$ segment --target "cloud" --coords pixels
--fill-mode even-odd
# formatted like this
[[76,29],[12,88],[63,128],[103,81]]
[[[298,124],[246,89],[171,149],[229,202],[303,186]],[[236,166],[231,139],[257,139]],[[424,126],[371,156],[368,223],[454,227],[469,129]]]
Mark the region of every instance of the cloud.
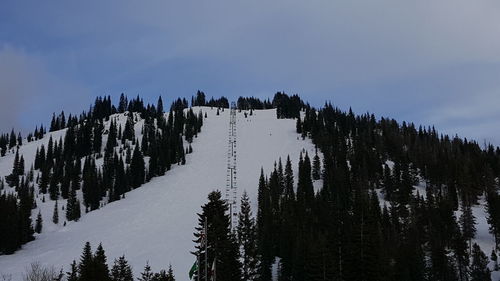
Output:
[[63,108],[67,107],[71,109],[81,108],[81,101],[84,100],[85,104],[89,104],[89,93],[81,86],[68,81],[64,81],[49,72],[45,66],[44,60],[36,56],[30,55],[23,51],[6,45],[0,48],[0,98],[0,132],[4,132],[8,131],[12,128],[25,131],[34,129],[35,124],[46,123],[50,117],[49,112],[59,111]]
[[[459,122],[484,122],[483,107],[493,107],[491,101],[497,93],[500,58],[500,2],[493,0],[469,1],[465,0],[423,1],[405,2],[393,0],[373,1],[290,0],[260,1],[233,0],[229,1],[170,1],[156,0],[141,2],[131,0],[105,1],[92,0],[84,2],[10,4],[0,11],[0,41],[25,51],[17,52],[36,67],[26,67],[41,85],[62,85],[58,92],[67,87],[88,89],[92,96],[107,93],[116,94],[122,92],[155,96],[166,92],[169,96],[190,95],[197,89],[203,89],[210,95],[272,95],[277,89],[300,94],[317,106],[328,100],[363,111],[369,110],[379,114],[422,123],[430,123],[461,131]],[[477,71],[487,78],[469,79]],[[486,98],[473,99],[476,94]],[[472,71],[461,71],[469,66]],[[46,83],[46,78],[56,82]]]

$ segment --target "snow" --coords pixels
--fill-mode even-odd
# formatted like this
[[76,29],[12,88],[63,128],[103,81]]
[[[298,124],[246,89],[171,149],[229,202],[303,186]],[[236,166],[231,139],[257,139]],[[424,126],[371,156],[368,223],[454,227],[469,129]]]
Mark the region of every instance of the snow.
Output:
[[[171,263],[178,281],[188,280],[188,272],[195,258],[189,252],[193,250],[192,234],[197,222],[197,215],[211,190],[220,190],[223,195],[226,187],[229,116],[229,110],[221,111],[220,116],[216,116],[216,109],[205,108],[192,108],[196,114],[200,109],[209,115],[204,120],[201,134],[193,141],[193,153],[186,155],[187,164],[183,166],[173,165],[171,170],[164,176],[155,178],[141,187],[126,194],[126,198],[109,204],[98,210],[83,215],[79,222],[70,222],[63,226],[65,200],[59,200],[59,224],[55,225],[51,222],[54,203],[46,197],[46,203],[41,203],[41,197],[37,198],[38,208],[32,211],[33,222],[40,209],[44,220],[43,232],[13,255],[0,256],[0,274],[12,274],[14,280],[20,280],[25,267],[30,263],[36,261],[66,270],[73,259],[78,260],[85,242],[90,241],[94,249],[102,242],[110,264],[121,255],[125,255],[132,266],[136,276],[141,272],[147,260],[154,271],[167,267]],[[237,169],[238,198],[246,190],[251,200],[254,215],[256,215],[258,182],[261,166],[267,176],[272,171],[275,162],[281,157],[284,166],[288,154],[291,159],[295,173],[295,185],[297,181],[297,166],[300,152],[306,150],[312,160],[315,151],[314,146],[308,139],[304,140],[297,135],[295,129],[295,120],[285,119],[276,119],[276,110],[254,110],[252,116],[244,117],[244,111],[237,113]],[[480,200],[480,205],[472,207],[477,223],[477,233],[475,241],[479,244],[484,252],[489,256],[494,243],[492,235],[488,231],[484,200]],[[25,158],[25,169],[28,170],[34,160],[35,151],[42,143],[46,148],[51,135],[54,141],[65,135],[65,129],[46,134],[43,139],[29,143],[25,140],[19,151]],[[10,174],[15,153],[9,152],[6,156],[0,158],[0,178]],[[124,113],[111,116],[124,128],[127,117]],[[421,179],[415,190],[425,197],[425,181]],[[143,121],[139,119],[135,126],[136,136],[139,140]],[[319,180],[314,182],[315,192],[319,190],[323,183]],[[383,194],[377,189],[381,205],[388,204],[383,198]],[[492,280],[500,280],[500,272],[492,272]],[[103,150],[107,139],[107,135],[103,135]],[[386,161],[390,169],[395,164],[391,161]],[[110,127],[107,121],[104,128]],[[276,262],[272,268],[278,268]]]
[[[201,211],[201,205],[206,203],[208,193],[214,190],[220,190],[224,196],[226,180],[229,110],[221,111],[220,116],[216,116],[216,109],[201,108],[208,116],[204,121],[202,131],[193,142],[193,153],[186,156],[187,164],[183,166],[173,165],[171,170],[164,176],[155,178],[141,187],[126,194],[125,199],[110,203],[102,208],[83,215],[79,222],[70,222],[63,226],[64,212],[60,210],[60,222],[57,227],[51,221],[54,204],[46,195],[46,204],[38,203],[44,219],[43,232],[13,255],[0,256],[0,274],[12,274],[13,280],[20,280],[25,267],[31,262],[36,261],[67,270],[73,258],[78,260],[85,242],[89,240],[94,250],[101,241],[110,263],[121,255],[125,255],[132,266],[136,277],[141,271],[148,260],[154,272],[166,267],[171,263],[178,281],[188,280],[188,271],[195,258],[189,253],[194,247],[192,234],[197,223],[197,213]],[[245,118],[243,112],[237,113],[237,141],[238,197],[245,189],[249,194],[255,215],[258,182],[261,166],[268,175],[274,167],[274,162],[281,157],[284,165],[288,154],[296,171],[300,152],[305,149],[310,156],[314,155],[314,145],[308,140],[298,139],[295,130],[295,120],[277,119],[275,110],[254,110],[253,115]],[[48,134],[44,139],[21,146],[20,153],[24,155],[27,169],[32,165],[36,148],[43,143],[48,144]],[[8,175],[12,168],[13,154],[0,158],[0,176]],[[64,135],[65,130],[51,133],[55,140]],[[136,126],[136,137],[140,134],[141,120]],[[125,116],[116,116],[122,123],[126,121]],[[64,200],[59,200],[59,208],[65,205]],[[38,210],[33,210],[33,218],[37,216]],[[193,108],[194,112],[198,112],[200,108]],[[103,147],[107,138],[103,137]]]

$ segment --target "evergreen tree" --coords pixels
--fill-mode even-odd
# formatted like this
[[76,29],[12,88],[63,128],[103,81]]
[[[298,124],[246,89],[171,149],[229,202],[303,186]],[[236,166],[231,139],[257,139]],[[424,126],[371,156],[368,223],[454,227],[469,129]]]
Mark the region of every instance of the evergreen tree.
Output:
[[270,193],[266,179],[265,180],[263,170],[261,167],[261,174],[259,179],[258,194],[257,226],[257,237],[258,245],[257,247],[260,258],[260,264],[258,270],[258,275],[261,280],[271,280],[271,265],[273,261],[272,225],[271,198]]
[[157,106],[156,108],[158,115],[158,117],[163,116],[164,110],[162,98],[160,95],[157,102]]
[[166,281],[175,281],[175,277],[173,272],[171,264],[170,266],[169,264],[169,268],[167,272],[167,276],[165,280]]
[[72,187],[67,201],[66,212],[66,217],[68,221],[78,221],[81,215],[80,202],[76,197],[76,190]]
[[470,205],[463,203],[462,206],[462,213],[460,217],[459,221],[461,228],[463,237],[469,244],[469,254],[471,254],[472,248],[472,240],[475,236],[476,232],[475,222],[475,218],[472,212],[472,209]]
[[240,248],[240,254],[242,262],[242,269],[241,276],[243,280],[255,280],[256,278],[258,262],[257,257],[257,246],[255,225],[255,221],[252,215],[249,198],[245,190],[242,196],[240,208],[239,219],[237,229],[238,241]]
[[94,258],[92,252],[91,247],[89,242],[86,242],[80,260],[78,267],[79,280],[82,281],[94,281],[99,279],[95,279],[95,273],[93,265],[94,263]]
[[498,257],[494,249],[493,249],[490,256],[491,261],[495,264],[492,266],[494,267],[493,271],[497,271],[499,270],[498,261]]
[[133,281],[133,275],[131,266],[128,263],[128,262],[123,255],[117,259],[114,260],[114,264],[111,270],[111,280],[114,281]]
[[58,209],[58,202],[56,199],[54,206],[53,215],[52,220],[54,224],[58,224],[59,220]]
[[471,281],[491,281],[491,274],[488,268],[488,260],[487,256],[483,253],[478,245],[474,243],[472,251],[472,263],[470,269],[470,275]]
[[49,185],[49,195],[51,200],[57,200],[59,196],[59,190],[58,179],[54,173],[51,177]]
[[144,183],[145,177],[145,165],[143,156],[140,150],[138,145],[136,145],[133,154],[131,161],[130,167],[131,175],[131,183],[130,183],[132,188],[136,188],[140,186]]
[[304,211],[309,212],[312,208],[314,197],[314,191],[311,176],[311,167],[309,158],[307,153],[307,151],[303,160],[302,159],[302,155],[300,156],[299,167],[299,171],[297,191],[297,199],[299,206],[299,208],[303,208]]
[[93,270],[95,274],[95,280],[99,280],[106,281],[111,280],[109,274],[109,270],[107,264],[107,260],[104,249],[103,248],[101,243],[100,243],[97,248],[93,258]]
[[319,180],[320,178],[321,173],[321,169],[320,158],[319,159],[317,148],[315,154],[313,161],[312,174],[313,181],[314,180]]
[[135,139],[135,135],[134,124],[133,120],[131,116],[129,116],[125,124],[125,128],[123,131],[122,139],[125,140],[129,140],[131,141]]
[[[207,257],[208,263],[206,266],[210,269],[215,260],[217,271],[217,280],[224,281],[224,280],[233,281],[241,280],[241,266],[239,260],[239,253],[236,238],[231,232],[230,227],[230,218],[228,214],[228,205],[221,199],[221,195],[219,191],[215,191],[210,193],[208,197],[209,202],[202,207],[202,212],[199,216],[199,225],[194,233],[196,246],[196,252],[200,257],[201,264],[199,270],[196,274],[200,274],[202,277],[207,276],[209,280],[212,276],[211,272],[204,271],[205,265],[205,242],[208,250]],[[205,218],[207,223],[207,233],[203,233],[205,222]]]
[[42,232],[43,222],[40,210],[37,216],[36,222],[35,229],[34,229],[36,233],[40,233]]
[[154,274],[151,269],[148,262],[147,262],[145,266],[144,270],[141,274],[141,277],[137,279],[140,281],[153,281]]
[[80,279],[78,270],[78,266],[75,260],[74,259],[70,266],[70,270],[72,271],[66,272],[67,277],[67,281],[79,281]]
[[23,165],[21,169],[19,154],[19,149],[17,149],[15,154],[12,171],[10,175],[6,176],[6,182],[12,187],[17,187],[19,184],[19,176],[23,174],[24,172],[24,160],[22,164]]

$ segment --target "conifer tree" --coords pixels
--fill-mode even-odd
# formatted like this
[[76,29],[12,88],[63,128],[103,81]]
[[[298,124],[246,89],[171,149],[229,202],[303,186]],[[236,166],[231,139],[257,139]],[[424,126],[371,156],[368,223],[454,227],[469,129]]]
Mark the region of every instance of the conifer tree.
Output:
[[40,211],[39,210],[36,221],[35,229],[34,229],[36,233],[40,233],[42,232],[43,222],[42,216]]
[[14,129],[12,129],[10,134],[9,143],[9,149],[11,149],[16,146],[16,136],[14,132]]
[[[199,220],[199,225],[194,233],[197,252],[200,256],[201,264],[197,273],[203,277],[207,275],[209,280],[212,276],[211,272],[204,271],[205,265],[205,247],[204,243],[207,243],[208,254],[207,252],[208,261],[207,268],[211,267],[215,260],[217,271],[217,280],[222,281],[237,281],[241,280],[241,266],[239,260],[239,253],[236,238],[231,232],[230,227],[230,218],[228,214],[228,206],[221,198],[221,193],[215,190],[208,195],[209,202],[202,206],[202,213],[198,214]],[[203,233],[205,222],[205,217],[207,222],[207,234]]]
[[469,254],[471,254],[472,248],[472,240],[475,236],[476,232],[475,222],[475,218],[472,212],[472,210],[471,206],[463,202],[462,207],[462,213],[459,219],[459,221],[461,228],[463,237],[469,244]]
[[114,264],[111,270],[111,280],[114,281],[133,281],[133,275],[131,266],[128,263],[128,262],[123,255],[117,259],[114,260]]
[[321,169],[320,158],[319,159],[317,148],[316,149],[315,155],[313,160],[312,175],[313,180],[319,180],[320,178],[321,173]]
[[68,221],[78,221],[81,215],[80,201],[76,198],[76,192],[74,188],[71,188],[71,190],[67,201],[66,212],[66,217]]
[[493,261],[494,265],[493,264],[494,271],[498,271],[499,270],[498,261],[498,257],[495,251],[495,249],[492,249],[492,251],[490,257],[491,261]]
[[138,145],[136,145],[133,154],[131,161],[130,167],[131,175],[131,186],[132,188],[136,188],[143,184],[144,183],[145,175],[145,165],[143,156],[140,150]]
[[92,252],[91,247],[89,242],[86,242],[80,260],[78,267],[79,281],[93,281],[98,279],[95,279],[95,272],[93,267],[94,261],[93,263],[94,258]]
[[52,220],[54,224],[58,224],[59,220],[58,209],[58,202],[56,199],[54,206],[53,215]]
[[240,248],[240,252],[242,263],[242,271],[241,276],[243,280],[255,280],[256,278],[258,262],[257,257],[257,246],[255,225],[255,221],[252,215],[249,198],[245,190],[242,196],[237,231],[238,241]]
[[271,198],[270,193],[266,179],[265,180],[263,170],[261,167],[261,174],[259,179],[258,194],[257,226],[258,253],[260,257],[260,264],[258,270],[258,275],[261,280],[270,280],[271,276],[271,266],[273,258],[272,229],[272,221],[273,221],[271,209]]
[[54,175],[52,175],[50,180],[49,187],[49,195],[51,200],[57,200],[59,196],[59,191],[58,180],[56,176]]
[[109,274],[109,270],[107,264],[107,260],[104,249],[103,248],[101,243],[100,243],[97,248],[93,258],[93,271],[94,271],[96,280],[108,281],[111,280]]
[[148,262],[147,261],[144,270],[141,274],[141,277],[137,279],[140,281],[153,281],[154,274],[151,269]]
[[167,276],[165,280],[166,281],[175,281],[175,278],[171,264],[170,263],[169,268],[167,272]]
[[160,95],[157,102],[156,110],[158,114],[158,117],[162,117],[164,112],[164,108],[162,98]]
[[50,168],[48,165],[44,165],[41,169],[41,174],[39,186],[40,190],[41,193],[45,194],[47,193],[47,189],[50,181],[51,175]]
[[125,140],[129,140],[131,141],[135,139],[134,123],[132,118],[129,116],[126,121],[124,130],[123,131],[122,139]]
[[19,176],[23,174],[24,172],[24,159],[22,163],[22,168],[20,164],[19,153],[19,149],[17,149],[15,154],[12,171],[11,174],[6,177],[6,180],[10,187],[17,187],[19,184]]
[[70,266],[70,271],[68,272],[66,272],[67,277],[67,281],[79,281],[80,279],[78,271],[78,266],[75,260],[74,259]]
[[310,211],[312,207],[313,203],[314,195],[314,191],[311,176],[311,169],[310,160],[308,156],[307,151],[303,160],[302,159],[302,155],[300,156],[299,165],[299,171],[297,191],[297,199],[299,206],[299,208],[303,208],[304,211]]
[[470,269],[470,275],[471,281],[491,281],[491,274],[488,268],[488,258],[476,243],[474,243],[472,251],[472,263]]

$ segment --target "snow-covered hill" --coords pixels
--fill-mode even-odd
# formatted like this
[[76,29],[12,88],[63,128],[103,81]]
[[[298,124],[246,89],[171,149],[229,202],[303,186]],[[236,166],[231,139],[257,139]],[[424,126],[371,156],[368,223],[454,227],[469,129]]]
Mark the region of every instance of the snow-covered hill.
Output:
[[[229,109],[216,116],[216,109],[202,108],[207,114],[202,131],[192,144],[194,153],[187,155],[187,166],[174,166],[165,176],[154,178],[140,188],[127,193],[125,199],[108,204],[102,208],[84,215],[78,222],[70,222],[65,226],[53,224],[50,219],[54,202],[39,203],[44,219],[44,230],[34,241],[24,245],[22,249],[10,256],[0,256],[0,273],[12,274],[15,280],[20,279],[25,267],[34,261],[67,269],[71,260],[79,258],[84,243],[89,240],[94,248],[101,241],[111,264],[114,259],[124,254],[133,267],[135,275],[140,273],[147,261],[155,271],[172,264],[177,280],[188,280],[188,271],[195,258],[189,252],[193,249],[192,234],[197,223],[196,213],[201,210],[200,206],[206,203],[208,192],[216,190],[224,191],[226,183],[229,116]],[[256,110],[252,116],[245,117],[243,112],[237,113],[237,147],[238,183],[239,197],[244,189],[248,192],[253,204],[255,213],[258,180],[261,166],[268,175],[278,157],[286,160],[289,154],[296,169],[300,151],[306,149],[310,154],[314,154],[314,147],[311,141],[299,139],[295,131],[295,121],[290,119],[277,119],[275,110]],[[42,143],[48,144],[48,134],[44,139],[24,145],[20,149],[20,153],[24,155],[27,169],[31,166],[36,149]],[[12,168],[13,154],[0,159],[0,177],[9,174]],[[64,135],[64,131],[52,132],[54,140]],[[39,210],[32,210],[35,217]]]

